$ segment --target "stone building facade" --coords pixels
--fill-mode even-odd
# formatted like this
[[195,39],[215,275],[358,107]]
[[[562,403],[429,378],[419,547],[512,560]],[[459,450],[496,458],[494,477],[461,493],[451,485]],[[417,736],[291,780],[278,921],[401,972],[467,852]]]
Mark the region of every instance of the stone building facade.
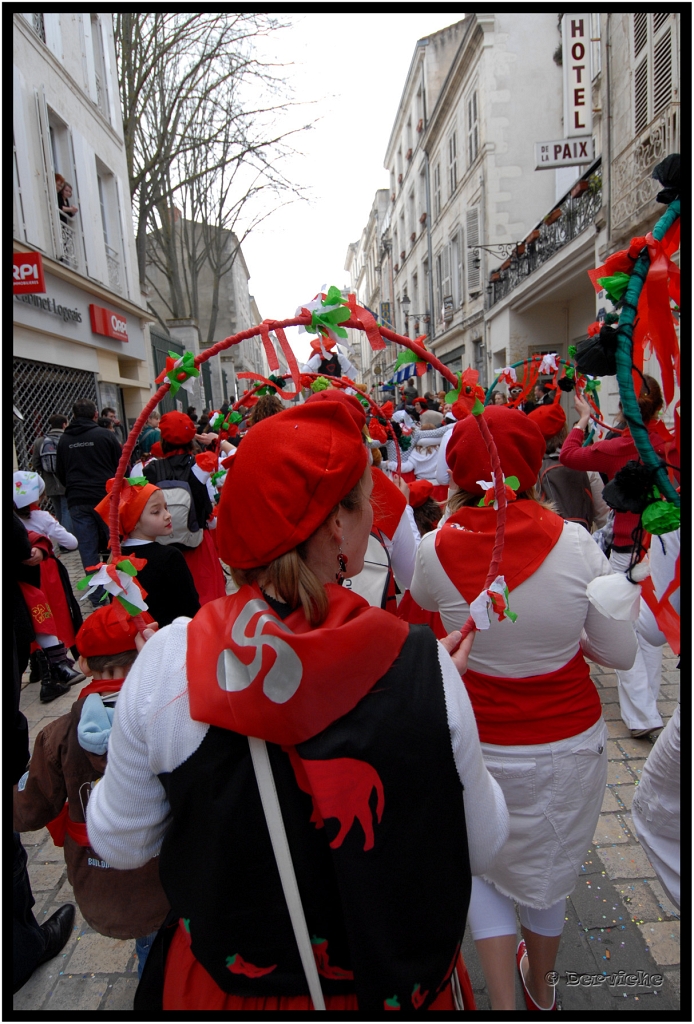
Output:
[[[14,402],[23,419],[15,419],[14,439],[18,464],[24,468],[35,437],[45,431],[48,416],[57,411],[69,416],[76,397],[90,397],[100,406],[114,406],[123,422],[134,421],[150,394],[148,315],[140,293],[116,70],[114,41],[110,15],[87,13],[13,14],[13,245],[16,270],[13,309]],[[71,207],[77,207],[76,214],[59,213],[56,175],[61,175],[72,187]],[[37,277],[30,290],[19,292],[17,276],[35,272]]]

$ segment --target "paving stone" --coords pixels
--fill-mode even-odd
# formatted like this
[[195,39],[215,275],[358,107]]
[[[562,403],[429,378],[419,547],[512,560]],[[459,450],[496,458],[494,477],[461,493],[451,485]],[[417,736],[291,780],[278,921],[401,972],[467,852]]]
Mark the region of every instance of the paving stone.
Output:
[[84,977],[72,977],[66,976],[60,977],[49,997],[42,1008],[49,1012],[70,1010],[85,1011],[98,1009],[109,983],[107,978],[93,978],[88,975]]
[[603,671],[601,678],[601,682],[604,687],[617,687],[617,677],[615,672],[609,671]]
[[13,997],[13,1011],[27,1011],[40,1009],[44,1001],[55,985],[58,972],[55,968],[55,961],[50,961],[35,970],[27,982]]
[[613,739],[607,739],[607,756],[609,761],[618,760],[624,760],[624,754],[617,744],[617,741]]
[[72,887],[66,879],[59,891],[54,898],[55,902],[60,904],[68,902],[75,902],[74,893]]
[[630,771],[626,761],[621,760],[619,761],[608,761],[607,785],[617,787],[626,784],[635,785],[635,778]]
[[678,1007],[680,1005],[681,995],[680,970],[679,967],[671,969],[664,968],[663,972],[668,984],[671,988]]
[[654,893],[660,911],[659,915],[667,919],[671,918],[680,919],[680,912],[667,895],[661,883],[656,880],[650,880],[647,884]]
[[111,938],[89,931],[78,938],[75,950],[67,962],[69,973],[75,974],[90,973],[119,973],[124,972],[128,963],[134,955],[135,944],[133,940],[120,940]]
[[680,922],[675,920],[667,922],[658,922],[646,923],[638,926],[656,963],[664,965],[674,965],[680,963]]
[[50,834],[46,828],[43,828],[35,831],[21,833],[21,842],[28,854],[29,852],[29,848],[36,848],[40,846],[48,839]]
[[30,880],[32,892],[52,890],[59,884],[61,877],[66,871],[64,860],[59,862],[55,861],[51,861],[47,863],[34,863],[31,865]]
[[652,749],[652,745],[646,737],[639,739],[629,737],[627,738],[621,738],[617,741],[619,746],[624,752],[628,758],[647,758]]
[[665,915],[649,882],[642,880],[636,880],[627,884],[622,883],[617,885],[620,898],[628,912],[630,919],[639,924],[650,922],[658,922],[665,919]]
[[631,809],[632,805],[636,786],[632,784],[633,785],[623,785],[615,786],[611,791],[618,802],[622,802],[626,809]]
[[[629,770],[634,774],[637,780],[637,784],[640,779],[643,767],[645,764],[645,759],[630,759],[629,761],[623,763],[628,764]],[[652,747],[649,743],[649,753]]]
[[671,701],[676,701],[679,699],[680,691],[679,685],[671,684],[661,684],[658,700]]
[[630,731],[620,717],[615,720],[606,722],[609,737],[612,738],[628,737],[630,735]]
[[639,878],[643,879],[655,877],[655,873],[641,847],[636,844],[616,847],[603,847],[597,852],[604,865],[608,875],[611,879],[630,878]]
[[593,843],[600,847],[617,843],[626,843],[630,841],[631,837],[624,827],[623,823],[617,814],[601,814],[597,824],[593,839]]
[[29,868],[30,872],[34,863],[39,864],[45,862],[60,862],[64,863],[64,854],[63,849],[55,846],[49,833],[45,842],[44,842],[29,855]]
[[604,706],[608,704],[618,704],[619,700],[617,686],[613,687],[603,687],[600,691],[600,698],[603,705]]
[[676,700],[657,701],[658,709],[662,717],[671,717],[676,709],[678,701]]
[[622,806],[617,800],[614,794],[614,791],[606,787],[601,808],[601,815],[607,812],[619,811],[622,810]]
[[604,719],[607,721],[616,720],[621,720],[621,711],[618,703],[613,703],[611,704],[603,704],[602,714]]
[[132,1011],[134,997],[138,984],[138,978],[136,972],[135,975],[126,977],[119,978],[106,988],[107,996],[100,1009],[110,1011]]

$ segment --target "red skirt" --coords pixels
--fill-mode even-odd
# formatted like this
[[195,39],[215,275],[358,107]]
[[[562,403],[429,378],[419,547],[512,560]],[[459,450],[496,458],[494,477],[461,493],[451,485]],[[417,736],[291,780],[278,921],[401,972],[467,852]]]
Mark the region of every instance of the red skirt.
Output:
[[204,530],[202,542],[195,548],[182,552],[193,577],[201,606],[220,597],[224,597],[226,593],[225,577],[219,559],[215,545],[209,530]]
[[[163,1011],[284,1011],[313,1011],[313,1005],[309,996],[269,997],[244,997],[226,994],[216,983],[192,953],[189,935],[181,921],[171,943],[165,967],[163,1002]],[[326,1010],[359,1012],[356,994],[325,997]],[[475,1010],[475,1005],[471,984],[463,960],[459,957],[457,971],[466,1010]],[[450,983],[431,1005],[430,1010],[455,1011]],[[396,1010],[401,1007],[383,1007]]]
[[43,591],[21,580],[19,585],[31,617],[35,633],[51,634],[56,635],[58,627],[46,595]]
[[53,632],[68,649],[75,644],[75,631],[57,562],[54,556],[43,560],[40,567],[41,589],[48,599],[55,623],[55,628],[51,630],[43,629],[42,632]]

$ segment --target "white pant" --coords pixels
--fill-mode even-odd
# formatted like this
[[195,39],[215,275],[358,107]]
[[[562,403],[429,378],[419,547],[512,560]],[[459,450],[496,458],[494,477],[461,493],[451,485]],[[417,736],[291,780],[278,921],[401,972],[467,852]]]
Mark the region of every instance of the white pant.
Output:
[[[509,934],[514,936],[517,930],[514,901],[497,890],[491,884],[480,877],[473,876],[471,898],[468,916],[472,936],[475,941]],[[519,905],[521,924],[527,930],[540,935],[553,937],[561,935],[565,920],[566,896],[546,909],[537,909]]]
[[[662,648],[653,646],[640,631],[638,621],[635,628],[639,648],[632,668],[627,670],[616,670],[621,717],[629,729],[638,730],[648,730],[662,727],[663,722],[657,708],[657,699],[660,687],[662,663]],[[616,572],[625,573],[629,567],[631,557],[629,552],[617,552],[613,550],[610,556],[610,564]]]

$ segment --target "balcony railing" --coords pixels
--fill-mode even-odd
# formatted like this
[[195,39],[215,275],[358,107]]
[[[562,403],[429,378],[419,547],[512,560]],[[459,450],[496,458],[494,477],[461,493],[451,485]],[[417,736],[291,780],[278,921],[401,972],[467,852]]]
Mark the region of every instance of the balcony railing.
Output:
[[32,23],[34,30],[41,40],[45,43],[46,41],[44,18],[43,13],[32,13]]
[[65,263],[76,271],[79,269],[79,260],[77,238],[77,233],[73,224],[60,221],[62,254],[60,257],[61,262]]
[[106,244],[106,254],[109,284],[112,289],[122,294],[122,286],[120,272],[120,266],[119,253],[110,246]]
[[524,241],[520,243],[511,257],[491,273],[488,288],[488,309],[500,301],[561,249],[593,224],[602,206],[602,184],[600,160],[597,160],[544,219],[537,224]]
[[673,105],[664,111],[614,159],[612,170],[612,201],[611,222],[613,231],[619,231],[621,226],[639,218],[640,213],[650,204],[662,186],[650,176],[653,168],[670,153],[679,152],[679,105]]

